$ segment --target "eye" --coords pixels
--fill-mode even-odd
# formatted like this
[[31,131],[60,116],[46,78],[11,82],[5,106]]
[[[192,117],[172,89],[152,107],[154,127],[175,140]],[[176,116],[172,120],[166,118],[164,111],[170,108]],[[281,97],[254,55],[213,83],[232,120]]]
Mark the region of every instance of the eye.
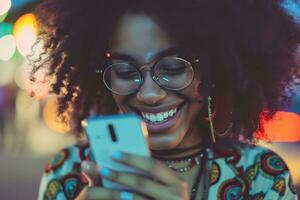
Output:
[[137,70],[132,66],[128,64],[116,64],[111,67],[113,68],[112,70],[116,76],[117,78],[124,79],[131,79],[135,78],[140,75],[139,74]]
[[185,65],[181,64],[172,64],[170,65],[165,65],[161,67],[161,70],[167,71],[180,72],[184,72],[184,71],[186,67]]
[[135,77],[137,73],[137,71],[133,70],[116,70],[115,73],[118,77],[123,78],[128,78]]
[[171,75],[179,75],[185,73],[186,69],[186,65],[183,63],[165,63],[163,64],[159,65],[157,69],[159,73]]

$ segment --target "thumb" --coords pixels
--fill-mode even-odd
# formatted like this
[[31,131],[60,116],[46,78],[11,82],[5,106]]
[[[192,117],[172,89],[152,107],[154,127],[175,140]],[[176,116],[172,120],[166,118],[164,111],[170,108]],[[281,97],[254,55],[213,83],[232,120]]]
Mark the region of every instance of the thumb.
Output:
[[97,186],[101,185],[100,177],[99,172],[99,170],[96,164],[90,161],[83,161],[81,164],[81,171],[83,175],[88,181],[88,185],[91,186]]

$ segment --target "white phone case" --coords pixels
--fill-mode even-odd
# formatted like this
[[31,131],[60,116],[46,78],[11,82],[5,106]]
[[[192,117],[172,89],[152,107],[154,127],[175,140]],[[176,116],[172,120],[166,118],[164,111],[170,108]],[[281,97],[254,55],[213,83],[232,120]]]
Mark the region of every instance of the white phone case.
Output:
[[[123,171],[137,173],[143,173],[115,162],[111,158],[111,154],[116,151],[122,151],[144,156],[150,157],[150,153],[147,142],[148,136],[148,132],[145,123],[141,120],[139,116],[132,114],[124,114],[120,115],[98,116],[89,117],[87,120],[86,132],[89,139],[90,144],[92,152],[95,158],[97,164],[99,168],[103,167],[107,167],[119,171]],[[126,187],[111,182],[103,178],[103,186],[107,188],[126,189]],[[114,131],[117,141],[113,141],[113,137],[111,137],[112,127],[113,127]]]

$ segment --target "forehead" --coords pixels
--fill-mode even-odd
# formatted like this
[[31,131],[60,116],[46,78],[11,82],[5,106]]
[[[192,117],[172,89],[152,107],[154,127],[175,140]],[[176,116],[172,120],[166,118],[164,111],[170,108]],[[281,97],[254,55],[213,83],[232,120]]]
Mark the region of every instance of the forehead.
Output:
[[113,37],[112,44],[110,52],[115,53],[120,53],[128,55],[132,57],[141,62],[149,62],[154,55],[164,49],[170,48],[176,44],[172,43],[165,30],[160,26],[150,17],[146,15],[140,14],[126,14],[120,19]]

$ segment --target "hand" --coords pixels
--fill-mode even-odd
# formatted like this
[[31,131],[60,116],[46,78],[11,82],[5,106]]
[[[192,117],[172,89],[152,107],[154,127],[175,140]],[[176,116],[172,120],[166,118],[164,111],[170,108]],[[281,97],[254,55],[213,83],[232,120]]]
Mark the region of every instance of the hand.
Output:
[[144,200],[144,198],[130,198],[130,195],[129,193],[117,191],[118,190],[112,190],[101,187],[100,188],[100,183],[99,170],[96,164],[90,161],[83,161],[81,165],[82,171],[82,173],[88,181],[88,186],[85,187],[76,198],[75,200],[103,200],[103,199],[107,200],[122,199],[127,200],[131,199]]
[[[124,199],[144,200],[148,199],[169,200],[188,200],[188,188],[187,183],[177,176],[177,174],[172,171],[161,162],[150,158],[122,152],[113,154],[113,159],[118,162],[133,168],[135,168],[143,171],[147,176],[137,174],[120,172],[105,168],[101,169],[102,177],[124,185],[131,189],[131,187],[133,192],[120,191],[108,189],[100,187],[87,187],[79,195],[77,200],[90,199],[107,199],[111,200]],[[98,171],[94,165],[88,172],[85,172],[91,181],[90,186],[94,186],[97,181]]]

